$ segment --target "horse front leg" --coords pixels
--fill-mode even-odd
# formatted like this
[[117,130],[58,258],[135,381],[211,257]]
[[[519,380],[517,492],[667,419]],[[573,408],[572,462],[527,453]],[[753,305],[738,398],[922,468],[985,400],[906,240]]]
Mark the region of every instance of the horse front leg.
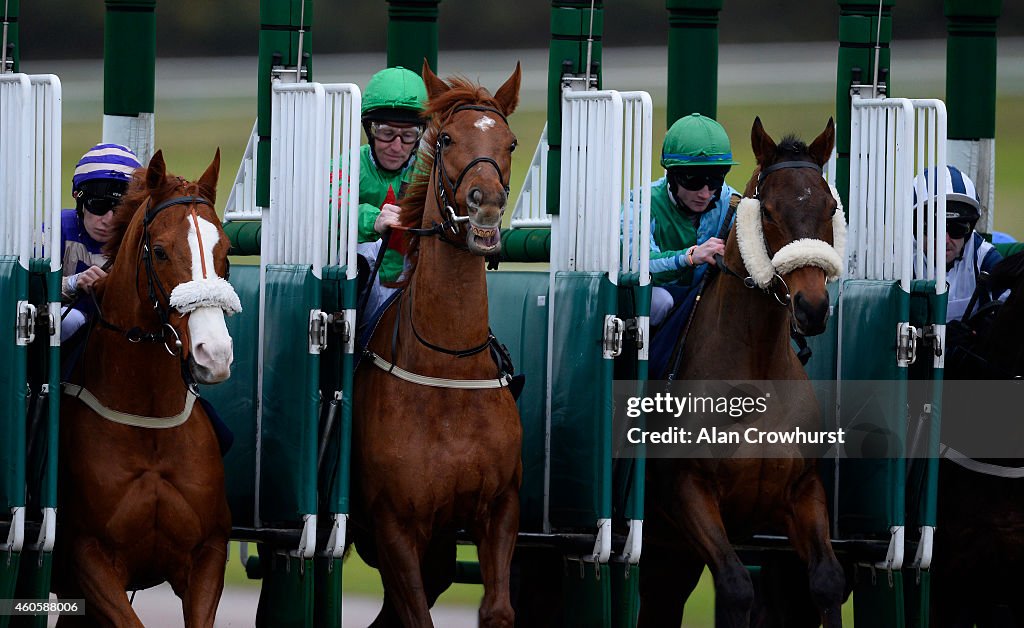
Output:
[[[645,542],[645,550],[641,557],[639,573],[640,581],[639,585],[640,605],[637,628],[678,628],[682,621],[686,601],[698,583],[704,568],[703,560],[676,547],[670,547],[656,543]],[[667,538],[661,531],[661,517],[647,516],[648,529],[644,533],[651,538]]]
[[107,554],[97,539],[80,537],[74,540],[71,549],[71,557],[75,572],[75,580],[83,595],[86,611],[100,625],[116,626],[120,628],[145,628],[130,605],[125,591],[129,578],[123,563]]
[[715,586],[715,608],[716,626],[720,628],[747,628],[754,596],[754,589],[750,575],[732,546],[727,534],[718,503],[709,487],[693,478],[693,474],[686,474],[678,482],[678,495],[663,506],[666,514],[676,525],[696,552],[711,569]]
[[418,525],[403,526],[392,513],[378,512],[374,518],[375,526],[374,533],[380,572],[385,591],[384,605],[380,613],[370,626],[384,626],[401,625],[407,628],[429,628],[433,627],[421,572],[421,563],[429,538],[429,531],[421,532]]
[[787,525],[790,541],[799,556],[807,565],[811,598],[821,614],[822,624],[827,628],[842,627],[841,607],[844,595],[845,577],[841,566],[832,549],[828,525],[829,521],[824,490],[815,468],[811,467],[798,482],[793,491],[793,499]]
[[484,589],[484,594],[479,611],[479,626],[484,627],[512,627],[514,623],[514,613],[511,605],[509,584],[511,561],[517,537],[520,509],[518,488],[513,484],[492,502],[489,513],[476,523],[474,534],[477,540],[479,561]]
[[194,552],[191,568],[188,573],[184,588],[180,588],[181,581],[172,583],[175,592],[182,600],[186,628],[212,628],[215,623],[215,618],[224,585],[224,577],[227,559],[227,535],[218,534],[208,540]]

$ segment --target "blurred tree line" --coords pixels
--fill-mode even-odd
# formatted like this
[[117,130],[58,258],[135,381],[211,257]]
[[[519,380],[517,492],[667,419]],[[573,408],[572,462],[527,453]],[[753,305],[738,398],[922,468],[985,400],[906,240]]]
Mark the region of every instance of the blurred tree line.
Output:
[[[245,56],[257,54],[259,0],[157,0],[158,56]],[[550,3],[537,0],[488,1],[484,0],[442,0],[440,4],[440,36],[442,49],[543,48],[548,44]],[[839,6],[835,0],[789,0],[784,3],[766,3],[761,0],[725,0],[721,15],[720,36],[722,43],[829,41],[837,38]],[[103,0],[21,0],[21,42],[23,58],[102,58],[104,6]],[[352,52],[382,52],[385,48],[387,2],[383,0],[314,0],[313,44],[315,53]],[[604,42],[610,47],[664,45],[667,40],[667,13],[664,0],[605,0]],[[894,10],[894,40],[946,37],[942,0],[898,0]],[[998,32],[999,36],[1024,36],[1024,1],[1003,0]]]

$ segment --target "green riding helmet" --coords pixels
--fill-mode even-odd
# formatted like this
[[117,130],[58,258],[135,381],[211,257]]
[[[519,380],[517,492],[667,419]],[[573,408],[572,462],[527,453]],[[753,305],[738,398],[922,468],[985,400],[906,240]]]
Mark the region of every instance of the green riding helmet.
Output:
[[730,166],[739,164],[734,161],[729,138],[724,128],[717,121],[697,113],[693,113],[678,120],[670,127],[664,139],[660,164],[667,170],[676,167],[711,166]]
[[377,121],[404,122],[422,124],[420,113],[424,111],[427,100],[426,87],[418,74],[399,66],[381,70],[371,78],[364,91],[361,109],[361,115],[364,122]]

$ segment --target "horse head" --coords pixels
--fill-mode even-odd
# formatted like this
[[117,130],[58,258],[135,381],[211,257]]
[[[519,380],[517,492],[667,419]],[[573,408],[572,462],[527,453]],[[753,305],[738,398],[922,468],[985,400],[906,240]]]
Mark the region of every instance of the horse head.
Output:
[[462,223],[468,223],[464,237],[466,247],[475,255],[496,255],[501,249],[500,226],[508,199],[511,155],[518,142],[506,119],[516,109],[521,76],[519,63],[510,78],[492,96],[487,90],[457,77],[446,82],[437,77],[425,61],[422,73],[429,97],[426,115],[430,116],[431,122],[425,137],[426,146],[433,148],[433,170],[427,184],[435,203],[428,203],[416,227],[429,227],[433,224],[442,224],[442,237],[462,239]]
[[123,200],[116,219],[114,238],[106,246],[114,265],[101,293],[110,295],[119,284],[138,295],[138,302],[133,304],[103,302],[103,315],[109,323],[124,329],[130,341],[151,340],[163,342],[168,351],[178,355],[196,381],[205,385],[220,382],[229,377],[233,356],[232,340],[226,328],[225,314],[241,311],[238,295],[227,281],[229,241],[214,210],[220,158],[219,148],[212,162],[196,183],[168,174],[161,150],[153,156],[147,168],[139,170]]
[[822,175],[822,168],[830,158],[835,136],[833,120],[829,120],[824,130],[809,146],[794,137],[786,137],[778,145],[765,131],[759,119],[755,118],[751,134],[752,147],[758,166],[749,182],[737,212],[737,239],[743,262],[755,284],[771,293],[790,310],[792,329],[806,336],[823,333],[829,314],[829,298],[825,281],[838,278],[841,273],[845,220],[837,198]]

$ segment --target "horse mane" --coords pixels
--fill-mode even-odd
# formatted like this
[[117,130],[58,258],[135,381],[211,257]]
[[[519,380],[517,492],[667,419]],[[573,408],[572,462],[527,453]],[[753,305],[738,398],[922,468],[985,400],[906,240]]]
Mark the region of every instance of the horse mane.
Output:
[[[408,190],[400,202],[400,224],[407,228],[419,228],[422,224],[435,158],[436,139],[442,125],[457,107],[466,104],[473,104],[491,107],[500,111],[500,107],[488,90],[464,77],[454,76],[445,81],[452,88],[436,96],[429,101],[422,117],[429,120],[414,167],[416,172]],[[387,285],[393,287],[404,287],[412,276],[418,262],[419,244],[420,236],[410,235],[406,258],[407,262],[407,269],[402,280]]]
[[784,137],[778,144],[776,148],[776,156],[780,161],[784,158],[790,160],[799,157],[810,159],[807,144],[796,136],[791,134]]
[[144,205],[146,200],[151,197],[166,198],[174,194],[175,190],[185,184],[198,189],[196,184],[188,183],[183,179],[168,172],[160,188],[156,190],[150,190],[147,185],[146,179],[148,168],[142,167],[134,172],[128,188],[116,208],[111,238],[103,245],[103,252],[113,264],[130,225],[135,216]]

